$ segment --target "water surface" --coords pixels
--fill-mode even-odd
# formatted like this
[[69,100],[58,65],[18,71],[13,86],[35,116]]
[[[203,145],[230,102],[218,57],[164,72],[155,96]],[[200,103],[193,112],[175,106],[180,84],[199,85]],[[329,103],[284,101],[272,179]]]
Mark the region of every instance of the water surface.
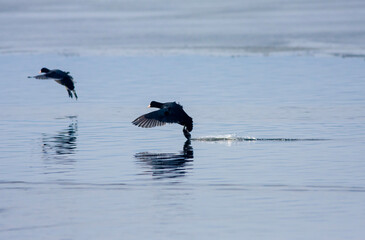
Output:
[[147,54],[155,55],[176,53],[181,54],[191,53],[207,55],[234,55],[283,53],[298,54],[329,54],[349,56],[365,56],[365,45],[363,40],[365,36],[365,2],[361,0],[334,0],[330,1],[320,0],[297,0],[293,1],[279,0],[234,0],[222,1],[214,0],[197,2],[192,0],[178,1],[154,0],[156,1],[141,0],[137,2],[126,0],[113,0],[103,1],[87,0],[75,1],[35,0],[31,1],[21,0],[2,0],[0,14],[0,53],[57,53],[67,55],[104,54],[108,55]]
[[[70,57],[55,55],[0,55],[3,88],[0,91],[0,196],[0,237],[6,239],[44,238],[49,239],[138,239],[151,237],[161,239],[209,239],[217,237],[235,239],[249,238],[266,239],[361,239],[365,217],[364,136],[365,110],[363,58],[352,58],[281,56],[220,57],[191,55],[185,56],[78,56]],[[194,120],[193,140],[187,143],[178,124],[150,129],[137,128],[130,123],[137,117],[149,111],[147,106],[151,100],[168,101],[177,100]],[[42,66],[57,67],[71,72],[75,79],[79,100],[69,99],[66,90],[55,82],[27,79],[28,75],[35,74]]]
[[[241,239],[363,239],[365,220],[365,94],[364,46],[365,2],[359,0],[311,1],[306,0],[212,1],[89,1],[2,0],[0,6],[0,197],[0,239]],[[144,130],[131,124],[135,118],[150,111],[147,107],[151,100],[180,102],[195,122],[191,141],[186,141],[178,124]],[[26,78],[36,74],[42,67],[57,68],[70,72],[76,81],[77,100],[69,99],[66,90],[55,82]]]

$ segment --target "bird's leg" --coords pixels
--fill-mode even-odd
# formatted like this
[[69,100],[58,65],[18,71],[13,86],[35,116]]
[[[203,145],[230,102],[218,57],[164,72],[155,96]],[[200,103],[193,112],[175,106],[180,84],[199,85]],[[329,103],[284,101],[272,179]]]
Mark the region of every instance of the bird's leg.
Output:
[[70,98],[73,98],[72,92],[68,89],[67,90],[68,94]]
[[76,100],[78,99],[78,97],[75,90],[73,90],[74,95]]
[[184,125],[183,132],[185,137],[189,140],[191,139],[191,134],[187,131],[185,126]]

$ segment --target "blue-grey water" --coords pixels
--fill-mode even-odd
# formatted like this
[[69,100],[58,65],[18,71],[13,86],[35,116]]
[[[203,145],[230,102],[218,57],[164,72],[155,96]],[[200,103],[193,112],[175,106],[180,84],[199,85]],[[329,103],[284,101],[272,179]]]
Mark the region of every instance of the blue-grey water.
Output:
[[[140,5],[127,1],[108,1],[104,5],[96,1],[58,2],[38,0],[17,5],[12,1],[2,1],[0,29],[7,34],[0,34],[0,187],[0,239],[304,239],[363,239],[365,235],[365,73],[362,40],[364,15],[349,14],[365,12],[362,1],[336,1],[326,12],[322,7],[327,3],[296,1],[297,4],[281,1],[260,1],[256,3],[229,1],[226,6],[218,2],[187,3],[184,7],[160,0],[153,6],[146,1]],[[194,121],[191,142],[186,142],[181,125],[169,125],[148,129],[139,128],[131,124],[135,118],[152,110],[147,107],[151,100],[180,102]],[[36,75],[41,67],[58,68],[69,71],[76,81],[77,101],[69,98],[65,89],[53,81],[29,79],[28,75]],[[272,20],[288,24],[277,28],[288,31],[272,35],[263,28],[265,22],[260,16],[264,13],[283,16]],[[248,29],[240,31],[238,25],[252,19],[258,28],[253,32]],[[279,42],[280,36],[305,44],[293,49],[287,41]],[[304,25],[295,32],[286,27],[295,25],[289,16],[299,16],[296,22]],[[239,37],[248,35],[256,45],[252,47]],[[105,39],[99,32],[93,36],[89,30],[105,31]],[[218,25],[231,20],[233,28]],[[125,21],[130,21],[129,31],[125,32]],[[308,22],[304,21],[307,16],[317,16]],[[318,40],[321,44],[306,45]],[[346,21],[354,24],[345,28]],[[123,22],[120,29],[112,28]],[[184,33],[176,32],[179,25]],[[62,35],[57,29],[66,29]],[[328,26],[328,32],[321,32]]]

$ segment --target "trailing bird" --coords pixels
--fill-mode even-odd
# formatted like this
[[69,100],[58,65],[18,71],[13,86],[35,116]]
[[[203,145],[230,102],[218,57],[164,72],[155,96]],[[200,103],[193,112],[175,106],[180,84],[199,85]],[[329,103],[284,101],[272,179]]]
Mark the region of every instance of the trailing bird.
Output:
[[44,74],[33,76],[28,76],[28,78],[33,78],[45,80],[46,79],[52,79],[56,81],[58,83],[66,87],[66,89],[70,98],[73,98],[72,91],[77,101],[78,97],[76,93],[74,84],[73,77],[69,75],[69,72],[65,72],[61,70],[57,69],[51,70],[45,67],[41,69],[39,73],[43,73]]
[[165,125],[167,123],[177,123],[184,126],[183,131],[185,137],[190,140],[191,136],[190,132],[192,131],[193,127],[193,121],[191,117],[187,115],[187,114],[183,109],[183,107],[175,102],[159,103],[161,102],[152,101],[148,107],[159,108],[160,109],[143,115],[135,119],[132,123],[139,127],[148,128]]

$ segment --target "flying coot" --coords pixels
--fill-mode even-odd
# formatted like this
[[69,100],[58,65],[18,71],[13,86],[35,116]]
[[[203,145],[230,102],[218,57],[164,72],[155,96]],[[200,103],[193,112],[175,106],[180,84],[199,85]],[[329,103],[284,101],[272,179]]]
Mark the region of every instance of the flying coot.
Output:
[[139,117],[132,122],[135,125],[139,127],[148,128],[165,125],[167,123],[177,123],[184,126],[183,130],[184,136],[188,139],[192,138],[190,133],[193,128],[193,121],[191,117],[187,115],[187,114],[183,109],[183,107],[175,102],[159,103],[161,102],[152,101],[148,107],[160,108],[159,110],[148,113]]
[[44,73],[44,74],[33,76],[34,77],[30,76],[27,78],[46,79],[52,79],[56,81],[58,83],[66,87],[66,89],[70,98],[73,98],[72,91],[76,99],[78,98],[78,97],[75,90],[74,82],[72,76],[69,75],[69,72],[65,72],[61,70],[56,69],[52,70],[50,70],[47,68],[42,68],[40,72],[40,73]]

